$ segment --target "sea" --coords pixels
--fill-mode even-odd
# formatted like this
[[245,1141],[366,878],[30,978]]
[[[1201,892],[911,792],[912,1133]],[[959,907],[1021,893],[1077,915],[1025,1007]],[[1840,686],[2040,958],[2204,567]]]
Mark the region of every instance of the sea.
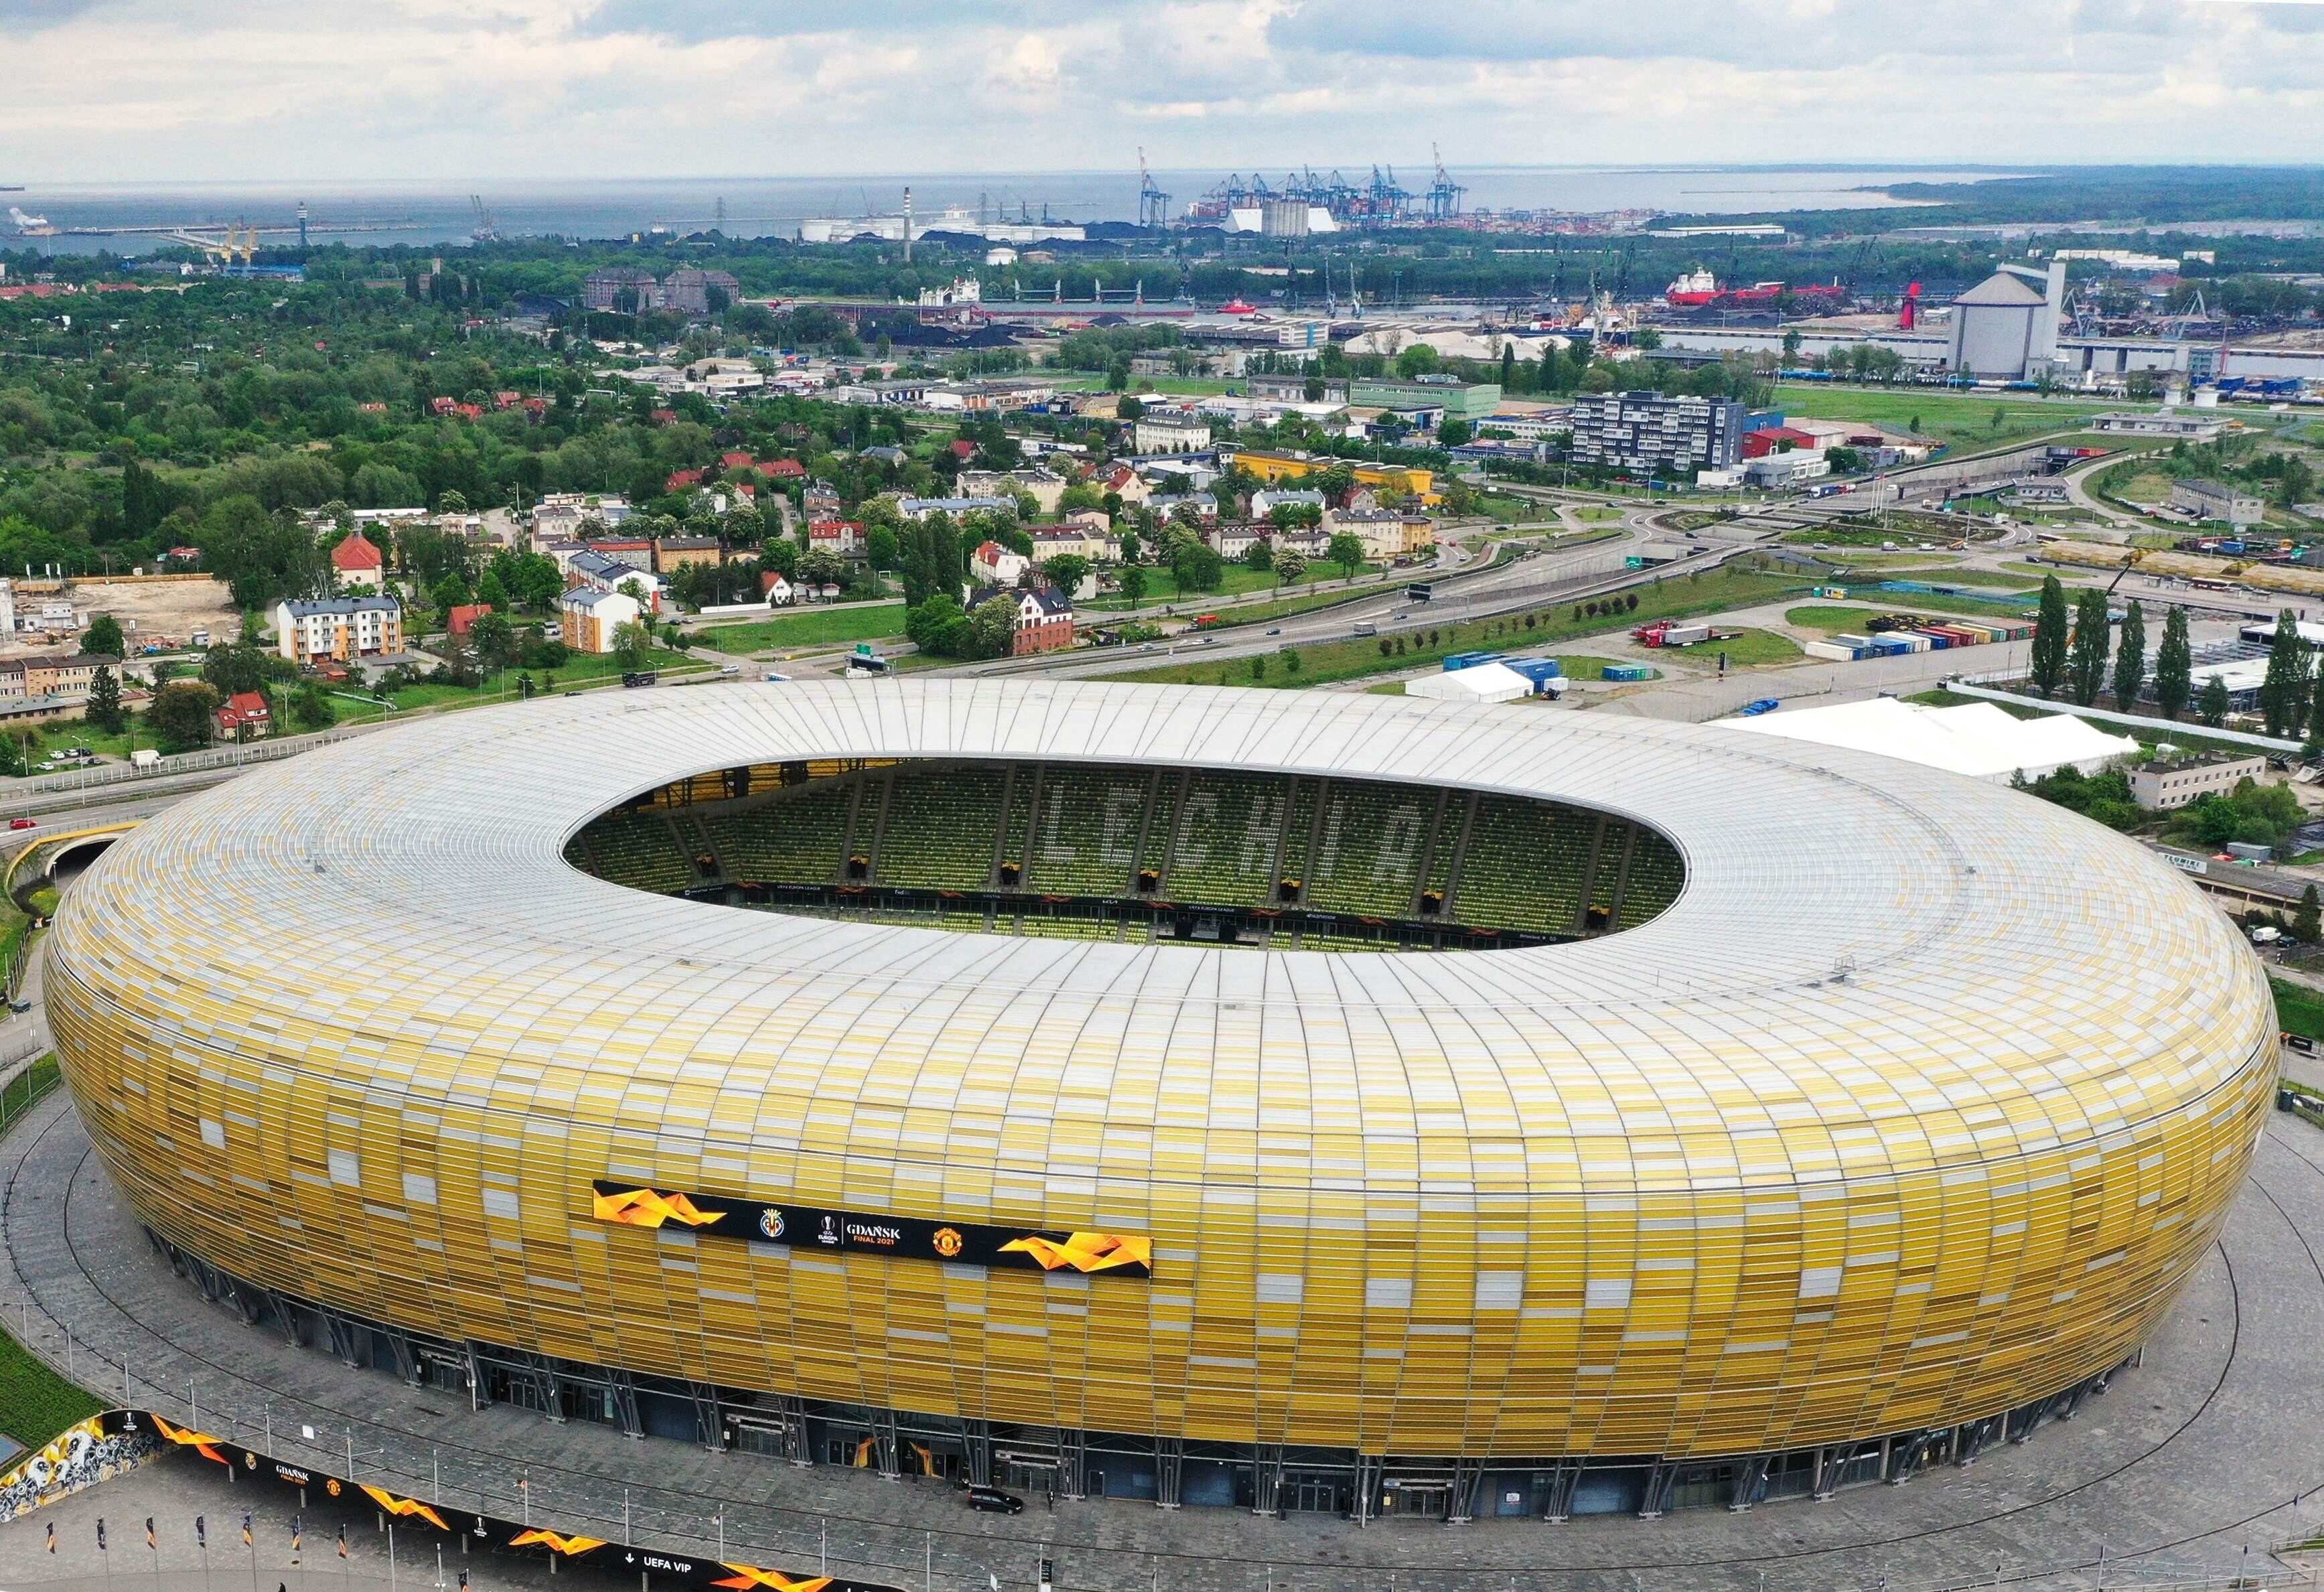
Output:
[[[167,244],[173,228],[215,235],[229,225],[258,226],[262,246],[296,243],[299,207],[306,205],[310,242],[427,246],[465,243],[486,222],[503,237],[618,238],[659,228],[685,234],[720,224],[729,236],[795,236],[804,220],[897,214],[909,188],[917,216],[935,218],[950,207],[996,220],[1136,221],[1139,185],[1136,171],[1077,171],[497,182],[394,182],[326,184],[28,183],[23,191],[0,191],[0,213],[13,206],[60,230],[52,236],[10,235],[15,225],[0,225],[0,244],[57,253],[109,252],[131,255]],[[1592,213],[1647,211],[1708,217],[1768,211],[1890,207],[1902,204],[1880,190],[1898,181],[1977,181],[2019,172],[1987,170],[1831,166],[1591,167],[1503,166],[1458,170],[1465,207]],[[1223,170],[1156,171],[1174,216],[1231,175]],[[1406,166],[1392,175],[1416,196],[1431,184],[1431,170]],[[1336,168],[1360,188],[1372,180],[1369,163]],[[1286,174],[1268,170],[1266,179],[1280,188]]]

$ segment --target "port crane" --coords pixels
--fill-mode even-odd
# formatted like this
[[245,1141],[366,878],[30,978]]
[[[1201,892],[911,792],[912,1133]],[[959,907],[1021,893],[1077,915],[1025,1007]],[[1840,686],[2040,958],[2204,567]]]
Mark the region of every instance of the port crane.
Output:
[[1167,224],[1170,195],[1158,188],[1149,170],[1142,146],[1139,150],[1139,224],[1141,228],[1158,228]]
[[480,195],[471,194],[471,205],[476,225],[471,231],[472,241],[481,243],[499,241],[499,235],[496,216],[484,204]]
[[1452,179],[1442,160],[1441,150],[1432,143],[1432,154],[1434,158],[1434,181],[1425,195],[1425,217],[1431,221],[1449,221],[1458,217],[1462,209],[1462,202],[1466,188]]

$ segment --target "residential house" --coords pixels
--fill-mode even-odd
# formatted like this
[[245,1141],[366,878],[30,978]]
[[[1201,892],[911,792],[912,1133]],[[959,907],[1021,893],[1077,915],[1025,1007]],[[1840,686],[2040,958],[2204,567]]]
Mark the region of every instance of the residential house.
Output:
[[1328,537],[1343,531],[1356,535],[1363,543],[1367,561],[1389,562],[1406,555],[1406,517],[1398,511],[1377,509],[1369,511],[1341,510],[1325,514],[1323,528]]
[[271,726],[271,711],[266,696],[258,691],[234,694],[217,709],[214,717],[217,737],[227,741],[264,737]]
[[495,611],[492,604],[472,603],[453,606],[447,611],[447,632],[453,637],[466,636],[471,631],[476,620]]
[[1010,655],[1021,657],[1069,649],[1074,642],[1074,610],[1071,600],[1052,585],[1041,585],[1028,589],[1009,590],[990,586],[979,588],[973,594],[968,605],[971,611],[996,596],[1014,599],[1019,611]]
[[861,522],[833,519],[814,520],[809,522],[807,545],[810,549],[820,548],[849,559],[862,559],[867,553],[866,527]]
[[32,655],[17,660],[23,667],[23,695],[79,700],[88,696],[97,667],[118,669],[122,659],[112,656],[95,654]]
[[645,568],[592,550],[575,554],[565,562],[568,587],[613,593],[632,587],[643,595],[646,610],[658,614],[667,607],[666,588],[659,576]]
[[384,559],[381,549],[368,539],[359,527],[351,530],[331,548],[330,557],[338,587],[348,592],[380,591],[384,585]]
[[401,604],[390,595],[368,595],[310,601],[285,601],[276,603],[272,615],[279,655],[297,664],[309,665],[327,661],[344,663],[359,657],[401,653],[404,646]]
[[654,568],[659,574],[668,575],[686,567],[699,565],[716,566],[724,562],[724,549],[719,538],[713,537],[663,537],[653,543],[651,550]]
[[899,512],[904,519],[917,521],[926,520],[939,512],[948,514],[956,520],[969,513],[1015,510],[1013,500],[991,496],[960,496],[945,498],[904,498],[899,504]]
[[1204,537],[1226,562],[1240,562],[1247,557],[1252,545],[1260,542],[1271,542],[1276,529],[1268,522],[1235,521],[1219,523],[1213,529],[1204,532]]
[[1327,506],[1324,494],[1317,490],[1264,487],[1250,493],[1250,512],[1254,518],[1264,519],[1271,517],[1273,510],[1279,506],[1311,507],[1320,511]]
[[1038,563],[1063,555],[1078,556],[1094,562],[1119,557],[1119,546],[1110,536],[1083,525],[1067,522],[1029,526],[1025,529],[1033,544],[1033,557]]
[[1189,412],[1148,412],[1134,422],[1134,448],[1140,454],[1194,453],[1210,449],[1213,440],[1210,419]]
[[788,607],[797,600],[798,593],[792,583],[778,570],[766,570],[761,572],[760,577],[763,600],[770,608]]
[[1126,507],[1148,503],[1153,494],[1153,489],[1139,472],[1127,465],[1118,465],[1097,472],[1093,481],[1102,492],[1118,496]]
[[840,515],[841,497],[836,488],[828,483],[816,482],[805,488],[801,502],[801,510],[808,519],[835,519]]
[[614,650],[614,634],[622,625],[642,621],[645,611],[633,597],[621,591],[601,591],[584,586],[567,591],[560,602],[564,641],[572,650],[603,656]]
[[981,586],[1012,587],[1030,566],[1031,558],[997,542],[988,540],[979,545],[970,556],[969,569],[972,579]]

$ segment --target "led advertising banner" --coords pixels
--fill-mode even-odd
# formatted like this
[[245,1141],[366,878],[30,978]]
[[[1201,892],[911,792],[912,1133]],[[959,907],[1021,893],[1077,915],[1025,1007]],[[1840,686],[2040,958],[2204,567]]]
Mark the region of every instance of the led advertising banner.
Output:
[[594,1215],[603,1221],[650,1229],[672,1226],[763,1245],[960,1264],[1002,1269],[1068,1270],[1096,1276],[1150,1278],[1152,1240],[1146,1236],[1089,1232],[1057,1232],[761,1202],[598,1180],[593,1184]]

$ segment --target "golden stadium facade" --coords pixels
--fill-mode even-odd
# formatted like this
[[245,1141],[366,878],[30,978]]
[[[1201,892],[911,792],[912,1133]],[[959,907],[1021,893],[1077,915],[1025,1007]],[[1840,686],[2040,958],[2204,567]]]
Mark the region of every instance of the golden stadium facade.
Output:
[[2070,1406],[2135,1355],[2220,1228],[2270,1105],[2274,1033],[2270,991],[2247,949],[2187,882],[2131,844],[2035,799],[1881,759],[1696,726],[1357,695],[941,680],[730,686],[551,701],[432,720],[300,757],[188,801],[116,845],[68,896],[51,943],[47,1002],[72,1091],[104,1164],[156,1240],[251,1316],[385,1368],[567,1416],[823,1461],[1187,1503],[1560,1517],[1593,1486],[1637,1509],[1818,1490],[1960,1458]]

